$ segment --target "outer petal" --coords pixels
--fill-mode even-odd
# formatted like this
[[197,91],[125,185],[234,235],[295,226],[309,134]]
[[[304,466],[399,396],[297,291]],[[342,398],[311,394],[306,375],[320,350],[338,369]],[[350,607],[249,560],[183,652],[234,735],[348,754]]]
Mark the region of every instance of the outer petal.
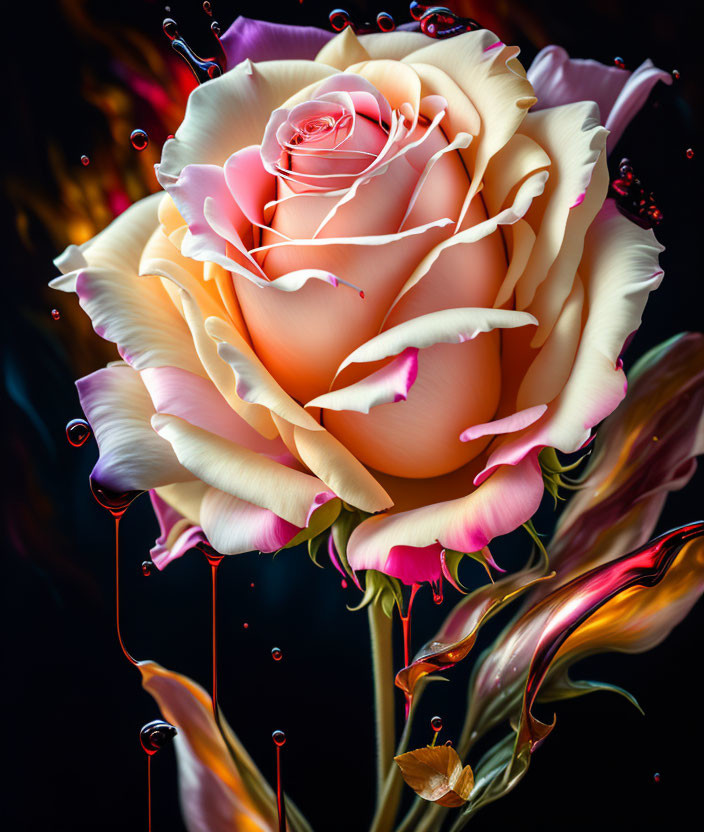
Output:
[[178,462],[168,443],[161,439],[151,427],[150,420],[154,410],[150,397],[137,372],[125,365],[115,365],[97,371],[76,382],[82,407],[95,435],[101,456],[91,475],[101,485],[115,491],[146,490],[191,478]]
[[568,53],[560,46],[550,45],[539,52],[528,71],[528,79],[534,88],[539,100],[534,109],[543,109],[577,101],[590,100],[598,103],[602,122],[611,132],[606,146],[609,151],[613,148],[631,119],[645,102],[653,86],[660,80],[671,85],[672,79],[669,74],[655,67],[648,59],[633,73],[613,66],[609,67],[592,60],[570,59]]
[[184,321],[158,278],[139,277],[139,266],[143,250],[158,225],[157,211],[162,195],[156,194],[137,203],[122,214],[75,257],[72,263],[77,269],[51,282],[54,288],[77,292],[81,305],[91,319],[96,332],[102,337],[117,344],[120,355],[136,369],[165,365],[178,366],[195,373],[202,372]]
[[[238,766],[231,756],[213,716],[210,698],[201,687],[188,678],[169,671],[152,662],[141,662],[139,668],[142,675],[144,688],[155,698],[165,719],[177,727],[178,733],[174,739],[179,771],[179,785],[184,816],[189,832],[230,832],[234,829],[243,832],[274,832],[275,818],[273,806],[257,807],[246,788]],[[248,763],[248,775],[262,781],[261,775],[247,757],[245,761],[238,755],[237,764]]]
[[[201,527],[192,523],[164,500],[156,491],[152,490],[149,495],[160,527],[160,534],[150,552],[151,560],[159,570],[163,570],[171,561],[179,558],[188,551],[193,548],[206,537]],[[203,492],[207,487],[203,486]]]
[[239,16],[222,36],[221,43],[226,55],[228,69],[247,59],[257,62],[261,61],[303,59],[313,60],[318,51],[333,37],[333,33],[315,27],[287,25],[252,19]]
[[627,336],[638,328],[648,294],[659,285],[663,274],[656,260],[661,249],[652,231],[641,229],[620,214],[612,201],[608,199],[588,233],[581,267],[590,304],[589,314],[571,374],[562,392],[549,406],[544,416],[522,434],[501,444],[490,456],[486,467],[475,482],[480,482],[499,465],[516,463],[535,447],[552,447],[567,452],[577,451],[586,441],[592,428],[613,411],[625,395],[625,374],[616,364]]
[[372,568],[397,577],[407,583],[438,579],[441,573],[439,547],[465,552],[480,551],[494,537],[513,531],[536,512],[543,494],[543,484],[536,454],[532,454],[514,468],[504,468],[496,472],[487,482],[464,497],[396,514],[371,517],[357,527],[350,538],[347,551],[350,566],[355,570]]

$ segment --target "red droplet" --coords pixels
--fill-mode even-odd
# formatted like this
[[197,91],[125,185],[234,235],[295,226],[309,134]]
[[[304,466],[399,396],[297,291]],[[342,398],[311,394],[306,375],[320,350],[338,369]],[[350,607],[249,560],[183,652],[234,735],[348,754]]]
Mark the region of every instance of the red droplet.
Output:
[[246,622],[243,623],[243,628],[246,629],[250,628],[249,627],[249,624]]
[[211,1],[210,3],[209,0],[204,0],[204,1],[202,5],[204,12],[210,16],[213,14]]
[[656,784],[661,782],[661,774],[656,772],[653,777],[653,779]]
[[341,581],[341,586],[344,590],[345,589],[349,586],[348,585],[347,581],[343,578]]
[[143,130],[138,128],[132,131],[130,135],[130,141],[134,150],[141,151],[145,150],[149,143],[149,139],[147,133]]
[[80,158],[81,163],[83,166],[87,166],[90,164],[90,160],[88,156],[84,154]]
[[282,651],[279,647],[275,647],[271,649],[271,653],[273,660],[278,662],[282,659],[283,655]]
[[66,434],[68,442],[74,447],[81,447],[90,437],[92,432],[90,426],[86,420],[77,418],[69,421],[66,426]]
[[393,18],[388,12],[380,12],[377,16],[376,20],[378,28],[383,32],[391,32],[395,30],[396,26]]
[[255,585],[255,583],[253,582],[250,583],[250,588],[253,589],[254,589]]
[[142,562],[141,567],[143,575],[147,577],[151,574],[151,569],[154,563],[150,560],[146,560]]
[[359,295],[361,299],[365,299],[365,295],[364,291],[360,290],[359,293]]
[[691,147],[686,150],[686,157],[691,160],[694,156],[694,151]]
[[437,733],[441,731],[443,726],[442,718],[439,716],[435,716],[431,718],[430,723],[432,730]]
[[175,135],[173,134],[169,134],[166,138],[167,141],[175,138]]
[[329,18],[330,24],[334,31],[339,32],[343,31],[348,25],[351,25],[351,21],[349,13],[343,9],[338,8],[329,13]]
[[625,69],[625,62],[623,58],[618,56],[614,58],[614,65],[619,68],[621,69]]
[[680,74],[679,70],[675,69],[673,69],[671,74],[674,80],[679,80],[680,76]]
[[221,29],[220,25],[218,21],[213,21],[211,24],[211,30],[216,37],[219,38],[221,34]]
[[178,732],[174,726],[162,720],[156,720],[144,725],[140,731],[140,742],[144,751],[150,756],[154,754],[162,748],[175,737]]
[[278,747],[282,747],[286,742],[286,736],[284,732],[280,730],[277,730],[272,733],[272,739],[274,743]]
[[61,315],[59,310],[55,308],[51,310],[51,317],[56,321],[60,319]]

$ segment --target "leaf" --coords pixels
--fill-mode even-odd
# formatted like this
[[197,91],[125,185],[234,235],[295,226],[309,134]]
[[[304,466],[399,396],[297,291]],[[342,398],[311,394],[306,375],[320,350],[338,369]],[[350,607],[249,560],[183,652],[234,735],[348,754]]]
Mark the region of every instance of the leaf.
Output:
[[457,807],[466,803],[474,785],[474,777],[470,766],[463,766],[458,754],[453,747],[443,745],[438,747],[426,747],[407,752],[394,758],[406,783],[423,799],[447,807]]

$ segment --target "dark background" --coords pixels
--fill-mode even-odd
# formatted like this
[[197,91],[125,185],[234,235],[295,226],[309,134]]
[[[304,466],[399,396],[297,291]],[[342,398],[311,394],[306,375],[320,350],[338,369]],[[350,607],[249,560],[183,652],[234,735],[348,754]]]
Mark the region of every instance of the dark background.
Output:
[[[70,298],[44,288],[54,273],[51,261],[65,243],[106,223],[121,201],[105,206],[111,182],[122,175],[126,197],[134,200],[156,187],[148,170],[166,136],[178,126],[177,112],[191,81],[173,61],[161,29],[162,3],[134,2],[14,4],[3,9],[4,190],[3,293],[4,379],[8,396],[3,504],[7,550],[0,578],[3,640],[1,822],[12,830],[145,830],[146,766],[138,740],[139,727],[159,714],[118,647],[113,629],[112,520],[90,497],[86,480],[98,452],[93,440],[76,450],[65,441],[64,424],[80,412],[72,381],[113,356],[89,330]],[[221,571],[221,703],[229,720],[266,775],[273,776],[272,729],[283,728],[289,736],[285,751],[287,789],[318,830],[362,830],[372,813],[374,772],[372,697],[366,614],[345,610],[359,595],[353,587],[343,590],[334,569],[317,570],[302,551],[287,551],[277,557],[248,555],[226,559]],[[643,718],[623,699],[602,692],[557,706],[558,726],[533,759],[530,773],[514,792],[475,818],[477,831],[518,827],[524,830],[654,829],[700,815],[702,725],[700,675],[704,610],[700,604],[663,645],[645,655],[593,657],[577,669],[581,676],[611,681],[633,692],[646,710]],[[666,215],[657,235],[665,245],[665,281],[647,307],[642,328],[628,351],[627,366],[646,349],[679,331],[701,329],[701,233],[699,168],[701,46],[692,3],[530,2],[464,3],[464,10],[522,48],[526,65],[541,45],[557,41],[573,55],[611,62],[618,54],[632,70],[648,56],[660,67],[682,73],[673,87],[659,86],[612,156],[628,156]],[[123,524],[123,634],[129,650],[209,685],[209,570],[202,556],[194,552],[147,579],[139,569],[157,530],[145,497],[130,509]],[[429,741],[428,721],[433,712],[444,716],[443,739],[455,737],[460,727],[470,663],[449,673],[453,683],[431,686],[416,724],[415,745]],[[212,4],[224,31],[237,14],[327,26],[327,3],[293,0],[280,4],[218,1]],[[183,829],[178,810],[173,751],[154,758],[154,831]],[[199,0],[168,4],[196,51],[206,55],[214,47]],[[686,491],[671,497],[659,529],[700,518],[702,475],[697,475]],[[138,61],[169,90],[158,114],[125,80]],[[448,607],[434,608],[427,588],[419,595],[414,619],[415,647],[427,639]],[[400,21],[408,20],[405,3],[348,5],[354,20],[371,19],[383,9]],[[518,564],[528,552],[526,539],[515,534],[497,546],[498,562]],[[149,128],[151,148],[138,160],[126,137],[137,125]],[[481,579],[471,565],[462,576],[469,585]],[[107,107],[100,90],[122,91]],[[284,651],[281,663],[269,657],[274,644]],[[546,512],[537,525],[545,532],[552,521]],[[92,157],[89,169],[78,163],[83,152]],[[61,321],[51,320],[52,305],[61,309]],[[477,646],[485,647],[497,621]]]

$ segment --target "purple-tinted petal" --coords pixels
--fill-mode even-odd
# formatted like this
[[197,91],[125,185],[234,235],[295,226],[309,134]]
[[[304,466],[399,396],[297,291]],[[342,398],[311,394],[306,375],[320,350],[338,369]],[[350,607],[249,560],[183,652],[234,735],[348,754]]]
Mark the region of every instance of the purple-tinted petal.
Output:
[[251,19],[242,16],[237,18],[220,40],[226,55],[228,69],[247,59],[258,61],[303,59],[313,60],[318,52],[336,34],[315,27],[286,25]]
[[536,57],[528,71],[528,77],[539,100],[533,109],[542,109],[585,100],[595,101],[600,108],[601,122],[611,131],[606,145],[609,152],[613,148],[630,121],[646,101],[653,86],[659,81],[670,84],[672,79],[668,72],[658,69],[648,59],[633,72],[613,66],[608,66],[593,60],[570,59],[568,53],[559,46],[551,45],[543,49]]

